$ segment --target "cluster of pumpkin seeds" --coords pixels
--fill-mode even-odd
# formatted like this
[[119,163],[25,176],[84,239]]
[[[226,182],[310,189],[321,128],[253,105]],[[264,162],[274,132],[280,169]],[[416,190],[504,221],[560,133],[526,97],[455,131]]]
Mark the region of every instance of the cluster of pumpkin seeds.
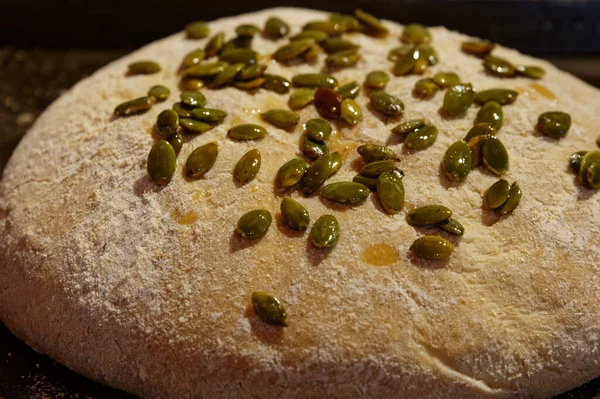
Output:
[[396,76],[405,76],[411,74],[423,75],[429,66],[434,66],[440,61],[437,52],[430,44],[432,38],[428,29],[422,25],[416,24],[412,24],[406,26],[400,38],[404,45],[393,49],[388,53],[388,60],[395,62],[391,72]]
[[522,196],[522,192],[518,184],[514,181],[511,185],[504,179],[500,179],[489,188],[485,193],[483,199],[483,208],[489,210],[493,210],[500,216],[506,215],[514,210],[518,205]]
[[121,117],[133,115],[146,112],[157,102],[165,101],[170,96],[170,91],[167,87],[160,85],[155,85],[150,88],[146,96],[127,101],[120,104],[115,108],[114,112],[115,116]]
[[[440,205],[430,205],[418,207],[407,213],[406,218],[407,223],[412,226],[432,226],[440,228],[450,234],[461,236],[464,234],[464,228],[460,222],[452,217],[452,211],[447,207]],[[427,259],[439,260],[449,258],[454,249],[453,245],[447,240],[442,237],[436,236],[425,236],[419,238],[411,245],[410,249],[418,256]]]
[[577,176],[578,182],[582,185],[596,189],[600,188],[600,151],[579,151],[572,154],[570,158],[570,166],[572,170]]
[[400,135],[404,135],[404,144],[409,148],[418,150],[428,148],[436,141],[438,134],[438,129],[434,124],[425,123],[424,119],[415,119],[414,120],[410,120],[401,123],[392,129],[392,133]]

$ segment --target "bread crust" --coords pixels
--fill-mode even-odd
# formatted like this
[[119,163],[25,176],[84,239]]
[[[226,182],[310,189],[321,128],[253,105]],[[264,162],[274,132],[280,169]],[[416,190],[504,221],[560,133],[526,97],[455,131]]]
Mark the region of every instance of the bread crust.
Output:
[[[548,75],[538,83],[522,78],[502,80],[485,74],[479,59],[460,53],[460,42],[468,37],[439,27],[431,30],[441,62],[425,74],[452,70],[479,90],[503,86],[521,91],[516,104],[504,107],[505,123],[499,134],[510,155],[509,182],[517,181],[525,194],[513,214],[499,219],[481,208],[481,194],[498,178],[475,169],[461,185],[449,184],[438,167],[446,147],[466,134],[478,110],[473,106],[463,118],[445,119],[439,114],[443,92],[426,102],[413,98],[410,91],[420,76],[392,78],[386,90],[402,99],[406,106],[405,120],[424,116],[440,129],[434,146],[424,151],[409,151],[389,132],[397,121],[375,117],[363,92],[356,100],[364,109],[364,121],[356,127],[336,123],[331,147],[342,152],[346,163],[330,181],[351,180],[357,145],[369,142],[388,143],[401,157],[408,206],[400,215],[384,215],[374,195],[359,206],[338,206],[294,192],[274,190],[274,174],[284,162],[296,156],[303,123],[317,115],[313,106],[300,111],[301,124],[291,133],[264,124],[257,114],[270,108],[286,108],[287,96],[265,91],[250,95],[233,88],[204,91],[210,107],[228,111],[226,122],[184,144],[178,159],[179,171],[193,148],[210,141],[219,141],[219,158],[204,180],[188,181],[178,172],[169,186],[158,188],[148,180],[145,162],[153,140],[151,133],[157,114],[178,99],[177,68],[182,56],[206,42],[186,40],[182,32],[149,45],[105,67],[58,99],[37,121],[18,147],[5,170],[0,190],[0,318],[21,340],[85,376],[147,398],[332,397],[466,398],[544,397],[556,394],[600,375],[597,351],[600,328],[600,298],[597,288],[600,275],[600,193],[580,187],[567,169],[571,152],[592,148],[600,126],[599,91],[547,63],[499,46],[494,52],[515,62],[544,66]],[[414,238],[433,230],[411,228],[404,220],[406,209],[435,202],[450,207],[466,229],[464,238],[448,237],[457,247],[450,260],[443,263],[413,258],[408,249]],[[326,253],[309,246],[307,236],[287,231],[277,215],[281,198],[290,195],[307,207],[313,221],[326,212],[337,216],[343,232],[335,249]],[[386,20],[391,35],[381,40],[357,34],[347,37],[362,46],[358,66],[334,73],[341,84],[363,79],[370,70],[388,69],[387,52],[397,46],[402,27]],[[321,11],[278,8],[211,22],[212,32],[224,31],[231,38],[238,23],[262,25],[270,15],[279,15],[297,32],[306,21],[324,17]],[[269,290],[285,303],[290,325],[284,329],[263,325],[252,312],[248,299],[254,290]],[[173,91],[170,98],[143,115],[112,120],[112,111],[117,103],[143,95],[153,84],[164,84]],[[233,233],[238,218],[248,210],[262,207],[276,216],[267,236],[256,242],[244,242]],[[542,137],[533,128],[540,112],[560,109],[573,115],[573,127],[560,142]],[[252,147],[262,151],[262,168],[254,181],[240,187],[230,173],[238,159]],[[227,128],[238,123],[263,123],[270,135],[261,141],[242,143],[226,139]],[[145,59],[157,60],[163,67],[157,75],[125,77],[127,63]],[[288,77],[322,67],[323,54],[316,65],[284,67],[269,59],[267,71]],[[253,47],[267,55],[285,42],[256,37]],[[375,267],[369,259],[385,250],[396,261]]]

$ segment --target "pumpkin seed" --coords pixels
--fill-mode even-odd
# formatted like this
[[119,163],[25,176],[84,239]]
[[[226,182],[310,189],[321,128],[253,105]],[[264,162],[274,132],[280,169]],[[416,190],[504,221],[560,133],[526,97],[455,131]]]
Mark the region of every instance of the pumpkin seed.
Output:
[[330,21],[335,23],[339,23],[342,27],[344,31],[349,32],[356,32],[361,30],[361,26],[359,21],[351,15],[347,15],[335,13],[329,16]]
[[234,169],[234,177],[240,182],[246,182],[254,178],[260,169],[261,163],[261,155],[258,149],[253,149],[244,154],[237,163]]
[[438,236],[423,236],[414,241],[410,248],[411,251],[421,258],[433,260],[439,260],[446,259],[450,257],[454,249],[453,245],[447,240]]
[[216,76],[210,84],[209,87],[214,89],[220,87],[229,85],[240,72],[244,67],[245,64],[239,63],[228,66]]
[[483,105],[488,102],[493,101],[497,102],[501,105],[506,105],[511,104],[515,102],[517,98],[519,93],[513,90],[509,89],[503,89],[500,88],[496,89],[490,89],[482,91],[477,92],[475,98],[475,103],[479,105]]
[[148,96],[154,97],[158,101],[164,101],[168,98],[170,94],[170,90],[166,87],[161,85],[155,85],[150,88],[148,92]]
[[186,175],[195,178],[199,178],[212,168],[216,160],[218,153],[218,144],[215,142],[210,142],[195,149],[188,157],[186,164]]
[[276,326],[287,326],[287,315],[284,307],[279,300],[267,292],[257,291],[252,294],[251,301],[255,312],[261,320],[268,324]]
[[185,105],[189,107],[204,107],[206,103],[206,99],[203,94],[198,92],[185,91],[180,94],[181,102]]
[[305,207],[300,204],[300,203],[292,198],[284,198],[281,203],[280,208],[282,219],[287,226],[295,230],[300,231],[304,231],[308,228],[310,221],[310,217],[308,212]]
[[471,168],[474,169],[480,165],[482,161],[482,147],[485,140],[489,138],[495,136],[488,134],[482,134],[472,137],[468,142],[471,152],[471,157],[472,161],[471,164]]
[[326,121],[322,119],[316,118],[310,120],[306,122],[306,129],[308,137],[317,142],[323,142],[327,140],[332,133],[332,129],[330,124]]
[[337,80],[332,76],[327,74],[317,73],[306,73],[297,75],[292,78],[292,82],[295,87],[301,87],[322,88],[320,87],[329,88],[333,88],[337,86]]
[[497,208],[504,204],[508,198],[510,193],[510,184],[504,179],[500,179],[489,188],[485,193],[483,199],[483,208],[490,210]]
[[268,74],[264,74],[265,81],[263,87],[268,90],[275,92],[279,94],[284,94],[288,92],[290,88],[290,83],[287,79],[283,77],[278,75]]
[[238,219],[237,230],[238,234],[244,238],[252,240],[262,238],[267,232],[272,222],[272,215],[267,211],[262,209],[258,209],[247,212]]
[[429,65],[427,60],[419,55],[419,57],[416,61],[414,67],[412,71],[413,74],[422,75],[427,70],[428,66]]
[[388,30],[382,23],[379,19],[372,15],[360,9],[356,9],[354,14],[358,21],[368,29],[368,31],[378,36],[384,36],[388,34]]
[[389,81],[389,75],[385,72],[380,70],[376,70],[368,73],[366,77],[365,86],[371,89],[380,90],[384,89]]
[[346,99],[348,98],[355,99],[358,95],[360,91],[360,86],[357,81],[353,81],[349,83],[337,88],[336,90],[338,94],[343,98],[341,99]]
[[341,119],[353,126],[357,125],[362,119],[362,111],[359,105],[352,99],[344,99],[341,104]]
[[281,47],[273,54],[272,58],[281,63],[287,62],[309,50],[315,43],[314,39],[306,38],[292,41],[288,44]]
[[484,57],[490,54],[495,47],[495,44],[486,40],[472,40],[463,42],[461,46],[461,50],[466,53],[479,57]]
[[256,62],[258,58],[258,53],[250,48],[234,48],[232,49],[223,50],[219,55],[219,60],[232,64],[236,64],[240,63],[245,64],[251,64]]
[[364,201],[368,196],[370,192],[368,188],[360,183],[350,182],[337,182],[326,185],[322,188],[321,195],[330,201],[349,204],[355,204]]
[[438,86],[442,88],[447,88],[456,85],[460,83],[460,78],[456,73],[450,72],[439,72],[434,75],[433,80]]
[[509,168],[509,161],[508,154],[505,147],[497,137],[491,136],[484,139],[482,146],[482,159],[485,166],[493,173],[500,176]]
[[256,34],[261,32],[260,28],[252,24],[241,24],[236,27],[236,34],[240,37],[252,37]]
[[414,54],[415,50],[416,50],[415,46],[406,45],[402,45],[404,46],[394,48],[390,50],[387,57],[389,61],[395,62],[400,58],[408,53],[413,54]]
[[523,76],[526,77],[533,79],[539,79],[543,78],[545,74],[545,70],[543,68],[536,66],[527,66],[521,65],[516,67],[516,71],[517,75]]
[[469,146],[464,140],[459,140],[450,146],[445,153],[443,160],[442,167],[444,172],[449,179],[455,181],[460,181],[465,179],[471,170],[471,151]]
[[263,76],[265,70],[266,70],[267,66],[263,64],[251,64],[245,66],[239,73],[236,77],[236,80],[246,81],[255,79]]
[[306,195],[310,195],[314,193],[331,174],[332,168],[332,161],[333,157],[331,153],[326,153],[319,157],[312,165],[308,167],[300,182],[302,192]]
[[138,61],[132,63],[128,65],[128,74],[130,75],[149,74],[153,74],[159,72],[161,68],[159,64],[153,61]]
[[600,151],[590,151],[581,158],[580,168],[578,176],[579,182],[582,184],[586,184],[588,181],[587,176],[587,172],[590,166],[594,163],[600,163]]
[[307,106],[312,103],[313,103],[314,99],[317,89],[315,88],[300,88],[293,91],[288,101],[288,106],[293,110],[298,110],[303,108]]
[[224,32],[219,32],[212,37],[208,42],[205,47],[205,52],[206,58],[210,58],[218,54],[222,50],[224,43],[225,36]]
[[440,205],[429,205],[427,206],[418,207],[407,213],[406,219],[407,223],[412,226],[420,226],[435,225],[449,219],[452,215],[452,211],[447,207]]
[[416,64],[419,57],[419,53],[416,48],[412,48],[403,54],[397,56],[392,71],[395,76],[404,76],[410,74],[414,69]]
[[357,63],[360,57],[356,49],[351,49],[337,52],[332,54],[327,57],[325,61],[327,65],[331,68],[343,68],[353,66]]
[[183,140],[182,136],[178,133],[175,133],[171,135],[166,139],[173,148],[177,157],[179,154],[183,145]]
[[325,143],[321,143],[311,140],[308,135],[304,135],[301,140],[301,150],[304,155],[310,159],[316,159],[320,157],[329,152],[328,147]]
[[259,88],[262,87],[266,80],[264,77],[260,77],[255,79],[247,81],[240,81],[234,82],[233,86],[242,90],[254,90]]
[[264,30],[265,34],[272,38],[277,39],[284,37],[289,33],[290,29],[289,25],[281,19],[277,17],[270,17],[265,24]]
[[307,169],[307,164],[303,159],[299,158],[295,158],[285,163],[285,164],[280,167],[277,173],[276,178],[278,185],[282,187],[290,187],[294,185],[299,182],[304,175]]
[[385,211],[390,214],[394,214],[398,213],[402,210],[404,203],[405,189],[402,180],[403,174],[400,172],[395,170],[393,171],[388,171],[384,172],[378,177],[376,187],[377,194],[380,202]]
[[317,89],[314,98],[314,103],[317,110],[320,115],[325,118],[332,119],[336,119],[340,117],[341,111],[341,107],[342,99],[340,95],[335,91],[329,88],[321,87]]
[[332,21],[310,21],[303,26],[302,30],[305,31],[314,31],[312,30],[322,31],[326,33],[330,36],[337,36],[343,33],[344,28],[340,23]]
[[482,123],[486,123],[490,125],[493,129],[498,130],[502,127],[503,123],[503,112],[502,108],[500,104],[494,101],[490,101],[483,105],[478,112],[474,123],[477,124]]
[[570,128],[571,124],[571,116],[566,113],[558,111],[552,112],[547,112],[540,115],[538,119],[538,128],[540,132],[546,136],[554,138],[561,138],[565,136]]
[[475,92],[473,89],[471,84],[458,84],[453,86],[452,86],[447,90],[444,98],[443,109],[446,115],[455,116],[462,114],[472,105],[475,97]]
[[416,82],[413,90],[413,94],[417,97],[422,98],[430,98],[434,96],[439,90],[439,86],[430,78],[424,78],[426,79],[421,79]]
[[337,219],[332,215],[323,215],[316,221],[311,230],[310,235],[310,239],[315,246],[319,248],[330,248],[336,245],[339,239],[340,233],[340,228]]
[[399,124],[391,130],[392,132],[393,133],[401,135],[403,134],[407,134],[414,131],[416,129],[423,127],[425,123],[423,119],[413,119],[415,120],[410,120]]
[[190,109],[182,103],[178,102],[173,104],[173,110],[177,113],[180,118],[187,118],[191,117],[191,109]]
[[291,111],[284,109],[272,109],[274,110],[269,110],[261,114],[261,118],[276,127],[283,129],[288,129],[294,127],[298,124],[299,120],[299,116],[295,113]]
[[401,38],[402,42],[409,44],[416,44],[427,43],[431,42],[431,35],[429,31],[425,26],[418,24],[411,24],[406,26],[402,34]]
[[323,41],[319,44],[323,49],[326,53],[330,54],[346,50],[357,50],[360,46],[356,44],[343,39],[339,37],[332,37],[334,38],[329,38]]
[[243,124],[232,127],[228,131],[228,136],[236,140],[250,140],[259,139],[263,137],[267,134],[267,130],[263,127],[259,125],[253,124]]
[[303,30],[303,31],[290,38],[290,41],[294,41],[306,39],[312,39],[315,43],[319,43],[329,38],[329,36],[326,32],[319,30]]
[[427,60],[428,65],[432,66],[437,64],[439,62],[439,58],[437,53],[435,49],[431,45],[427,44],[420,44],[416,47],[419,53],[419,60]]
[[357,151],[362,158],[367,162],[370,162],[386,160],[398,160],[398,158],[394,151],[387,147],[382,146],[374,144],[363,144],[358,147]]
[[155,131],[159,137],[164,138],[176,133],[179,126],[179,116],[175,111],[170,109],[163,110],[158,116],[157,121],[155,127]]
[[579,174],[581,163],[581,158],[587,154],[587,151],[577,151],[571,155],[569,164],[572,170],[575,174]]
[[193,119],[209,123],[220,123],[225,119],[228,114],[224,111],[216,109],[204,108],[197,108],[191,111],[191,116]]
[[438,134],[438,130],[436,126],[429,124],[416,129],[413,131],[407,134],[404,143],[408,148],[415,149],[424,149],[429,147],[434,144],[437,138]]
[[369,96],[372,105],[374,109],[383,114],[389,116],[401,116],[404,112],[404,103],[399,99],[394,96],[387,93],[383,91],[372,91]]
[[209,25],[205,22],[201,21],[196,21],[189,24],[184,28],[188,38],[193,39],[199,39],[207,37],[210,33],[210,29]]
[[370,162],[364,165],[361,170],[361,173],[369,177],[377,177],[384,172],[391,171],[396,168],[395,160],[387,159],[383,160]]
[[120,116],[128,116],[148,111],[156,102],[156,98],[152,96],[145,96],[119,104],[114,111],[115,115]]
[[194,65],[198,64],[205,59],[206,55],[206,53],[204,49],[197,49],[190,52],[184,56],[181,66],[182,69],[185,69]]
[[336,173],[341,169],[343,162],[342,158],[340,153],[336,151],[332,153],[332,168],[330,176]]
[[595,189],[600,188],[600,163],[598,162],[593,162],[587,169],[587,181],[590,186],[591,187]]
[[188,118],[179,118],[179,125],[188,132],[197,133],[202,133],[210,130],[213,126],[209,124],[203,122]]
[[516,75],[516,70],[515,66],[508,61],[502,58],[490,55],[487,55],[484,59],[484,66],[487,71],[494,75],[502,77],[512,77]]
[[180,86],[182,90],[189,91],[198,91],[204,87],[205,85],[204,81],[199,79],[191,78],[183,78],[180,82]]
[[376,191],[377,184],[378,180],[378,178],[369,177],[361,174],[358,174],[353,177],[353,182],[359,183],[365,186],[371,191]]
[[436,226],[447,232],[451,234],[456,235],[462,236],[464,233],[464,226],[454,218],[449,218],[448,220],[438,223]]
[[251,49],[252,45],[253,37],[242,36],[238,36],[231,39],[225,43],[219,53],[223,53],[233,49]]
[[515,181],[510,187],[509,195],[507,200],[499,207],[495,209],[495,212],[500,215],[505,215],[513,211],[518,205],[522,196],[522,192],[520,188]]
[[473,126],[467,134],[464,139],[468,144],[474,137],[478,136],[491,135],[496,135],[496,130],[488,123],[478,123]]
[[176,154],[170,143],[165,140],[158,140],[153,146],[148,156],[147,165],[147,171],[154,183],[160,186],[168,184],[171,180],[176,168]]

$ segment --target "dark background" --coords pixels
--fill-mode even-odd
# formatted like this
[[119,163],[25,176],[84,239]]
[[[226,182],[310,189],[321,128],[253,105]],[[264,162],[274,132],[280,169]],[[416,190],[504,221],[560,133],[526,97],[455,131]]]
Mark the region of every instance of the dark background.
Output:
[[[360,0],[356,2],[312,0],[297,2],[286,0],[278,2],[229,0],[221,2],[209,2],[185,0],[105,1],[0,0],[0,172],[17,143],[43,109],[73,84],[109,62],[149,42],[177,31],[192,20],[209,20],[275,6],[301,6],[351,14],[355,8],[361,8],[378,16],[402,23],[418,22],[427,25],[439,25],[493,41],[548,60],[600,88],[600,1],[496,1]],[[0,322],[0,398],[12,399],[39,398],[111,398],[122,399],[131,397],[81,377],[46,357],[35,353],[15,337]],[[600,392],[600,379],[559,397],[578,399],[591,399]]]

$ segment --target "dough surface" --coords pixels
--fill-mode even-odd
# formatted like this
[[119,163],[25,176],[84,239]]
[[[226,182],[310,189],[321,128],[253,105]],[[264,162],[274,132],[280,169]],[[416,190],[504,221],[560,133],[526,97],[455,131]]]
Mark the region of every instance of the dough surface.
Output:
[[[356,128],[337,122],[330,146],[343,154],[346,163],[328,182],[352,180],[356,146],[366,142],[387,143],[401,158],[406,194],[405,211],[393,217],[382,212],[374,194],[360,206],[333,206],[317,196],[305,199],[297,191],[273,189],[277,168],[297,154],[303,123],[318,115],[312,105],[300,111],[300,124],[291,134],[260,121],[259,113],[271,108],[286,108],[288,96],[262,90],[252,95],[233,88],[203,90],[209,107],[228,111],[226,121],[200,136],[187,136],[172,183],[159,189],[147,179],[146,158],[153,142],[152,127],[159,112],[179,100],[177,69],[183,55],[207,42],[186,40],[182,32],[155,42],[107,66],[66,93],[40,117],[16,150],[0,183],[0,320],[29,345],[88,377],[148,398],[253,397],[396,397],[411,398],[551,396],[600,375],[598,348],[600,329],[600,193],[580,187],[567,166],[571,152],[594,149],[600,129],[600,92],[547,63],[499,46],[493,53],[515,63],[544,66],[548,74],[540,81],[495,78],[484,73],[480,59],[461,53],[459,44],[468,37],[439,27],[430,29],[441,61],[426,72],[453,71],[478,90],[505,86],[522,92],[515,104],[504,106],[505,124],[498,134],[511,156],[507,181],[520,183],[524,196],[513,214],[499,219],[481,208],[481,195],[498,178],[478,168],[461,184],[450,184],[439,170],[445,148],[466,135],[479,108],[474,106],[460,118],[444,119],[439,114],[444,92],[425,102],[412,97],[412,87],[423,76],[392,77],[386,90],[402,99],[407,107],[403,120],[426,117],[441,130],[432,148],[411,152],[389,132],[399,121],[380,119],[370,111],[364,87],[356,101],[363,107],[364,120]],[[342,227],[339,242],[331,252],[317,251],[308,244],[308,234],[295,234],[283,227],[278,216],[280,200],[291,195],[307,207],[313,223],[321,214],[334,214]],[[385,20],[390,33],[384,40],[353,33],[344,36],[362,46],[359,65],[333,73],[341,84],[356,80],[362,84],[368,71],[392,68],[386,53],[399,45],[401,26]],[[211,22],[212,34],[223,30],[230,39],[239,23],[253,23],[261,27],[269,16],[278,15],[297,33],[306,21],[326,17],[322,12],[282,7]],[[407,209],[428,204],[447,205],[467,230],[461,239],[433,229],[413,228],[404,221]],[[248,298],[256,289],[273,293],[287,306],[289,328],[268,327],[254,315]],[[154,84],[164,84],[172,90],[170,98],[142,115],[112,120],[115,105],[143,95]],[[181,170],[191,150],[210,141],[219,141],[220,152],[214,167],[202,180],[186,181]],[[457,248],[448,262],[420,261],[408,249],[417,237],[427,233],[446,236]],[[264,239],[245,243],[233,233],[240,215],[258,207],[270,210],[275,220]],[[543,138],[533,129],[540,113],[553,110],[569,111],[574,122],[567,136],[559,141]],[[245,185],[236,185],[231,172],[239,157],[254,147],[262,153],[262,167],[256,179]],[[253,122],[266,126],[269,136],[260,141],[235,142],[225,137],[229,126]],[[267,72],[290,77],[322,68],[325,54],[316,63],[285,67],[269,59]],[[163,71],[153,75],[126,77],[127,64],[144,58],[160,62]],[[256,36],[253,46],[260,54],[271,54],[288,40],[272,41]]]

